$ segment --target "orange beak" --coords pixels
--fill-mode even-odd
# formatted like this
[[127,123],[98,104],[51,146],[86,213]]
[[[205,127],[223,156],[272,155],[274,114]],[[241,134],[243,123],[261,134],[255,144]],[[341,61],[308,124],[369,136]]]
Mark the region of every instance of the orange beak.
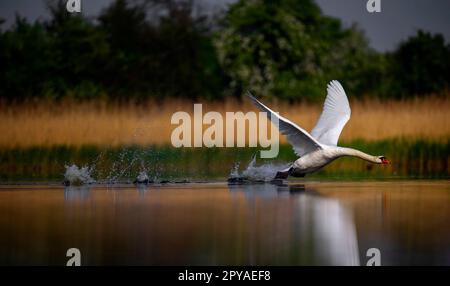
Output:
[[391,161],[386,159],[382,159],[382,164],[391,164]]

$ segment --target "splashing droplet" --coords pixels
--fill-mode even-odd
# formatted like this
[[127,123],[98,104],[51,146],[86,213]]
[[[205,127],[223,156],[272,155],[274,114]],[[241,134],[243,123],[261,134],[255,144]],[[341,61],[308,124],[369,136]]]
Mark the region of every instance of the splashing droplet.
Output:
[[239,178],[240,176],[239,172],[240,162],[235,162],[230,172],[229,178],[232,179]]
[[137,177],[136,178],[134,182],[136,184],[146,184],[150,183],[150,180],[146,172],[145,171],[141,171]]
[[78,186],[82,185],[95,183],[95,180],[91,177],[92,169],[87,166],[85,166],[80,168],[76,165],[74,164],[70,166],[65,166],[66,170],[64,176],[64,184],[67,185],[71,185]]
[[245,170],[239,173],[239,163],[235,164],[233,168],[230,173],[229,181],[239,181],[246,180],[256,182],[268,182],[272,181],[275,177],[277,172],[280,170],[287,168],[290,165],[286,163],[266,163],[259,166],[256,165],[256,156],[253,156],[251,160]]

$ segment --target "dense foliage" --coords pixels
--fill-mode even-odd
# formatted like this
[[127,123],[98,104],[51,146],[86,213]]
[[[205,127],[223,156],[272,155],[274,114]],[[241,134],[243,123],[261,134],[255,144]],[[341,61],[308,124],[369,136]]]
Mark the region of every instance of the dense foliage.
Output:
[[390,55],[392,67],[391,74],[393,82],[390,86],[393,88],[394,94],[407,96],[409,94],[417,94],[438,93],[450,87],[450,45],[445,46],[445,41],[442,35],[434,35],[422,31],[418,31],[417,35],[402,43],[396,51]]
[[92,20],[66,11],[64,1],[49,1],[50,19],[31,23],[18,16],[14,25],[7,29],[0,29],[0,98],[13,101],[35,98],[58,99],[64,97],[86,99],[103,97],[122,100],[169,96],[216,99],[231,95],[239,97],[248,88],[260,96],[277,97],[292,100],[313,100],[323,97],[325,84],[332,79],[339,79],[353,96],[406,96],[442,93],[450,87],[450,47],[441,36],[419,31],[417,35],[400,44],[397,50],[389,54],[381,54],[371,49],[363,34],[357,27],[345,28],[338,19],[325,16],[312,0],[282,0],[277,2],[265,0],[240,1],[230,6],[223,14],[206,16],[194,8],[193,1],[185,0],[162,1],[158,0],[137,1],[117,0]]
[[[339,20],[322,15],[318,6],[310,0],[294,1],[286,0],[274,2],[265,1],[240,1],[230,9],[225,18],[224,29],[219,35],[216,44],[220,61],[224,69],[232,78],[231,86],[238,94],[249,88],[261,95],[295,99],[299,97],[313,99],[323,94],[326,83],[331,80],[337,78],[345,82],[347,87],[354,91],[363,91],[361,85],[365,75],[375,57],[375,53],[369,49],[368,45],[361,32],[355,28],[343,29]],[[364,81],[363,87],[368,87]]]

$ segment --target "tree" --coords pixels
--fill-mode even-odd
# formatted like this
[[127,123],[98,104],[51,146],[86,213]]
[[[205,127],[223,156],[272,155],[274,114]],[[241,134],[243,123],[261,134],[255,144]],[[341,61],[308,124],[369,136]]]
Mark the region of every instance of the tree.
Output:
[[345,84],[353,93],[362,87],[352,76],[362,73],[361,67],[370,66],[368,56],[375,53],[369,48],[363,34],[357,28],[344,29],[339,20],[322,15],[320,8],[311,0],[283,0],[275,2],[266,0],[257,0],[253,1],[240,1],[231,6],[224,19],[223,30],[219,31],[215,42],[222,67],[231,79],[230,88],[231,93],[239,96],[245,89],[251,89],[260,96],[277,97],[293,100],[304,99],[316,99],[323,96],[326,83],[333,79],[346,79]]
[[51,39],[46,32],[44,26],[40,23],[29,24],[24,18],[16,16],[15,23],[11,29],[5,32],[0,35],[0,97],[12,100],[22,100],[25,98],[34,96],[42,93],[46,80],[50,77],[48,65],[52,63],[52,44]]
[[429,33],[419,30],[416,35],[401,43],[396,51],[390,55],[391,61],[391,66],[392,90],[396,96],[408,96],[421,95],[433,93],[438,93],[450,88],[450,45],[446,45],[443,36],[439,34],[433,35]]
[[130,94],[136,94],[141,97],[152,96],[174,96],[191,98],[202,97],[207,97],[211,98],[220,96],[223,84],[220,70],[214,48],[212,44],[209,29],[202,15],[194,15],[192,8],[192,1],[163,1],[159,0],[135,1],[117,0],[99,16],[100,28],[106,33],[113,53],[108,76],[111,80],[111,86],[119,87],[111,93],[118,95],[130,96]]
[[52,38],[52,61],[49,62],[48,68],[51,75],[47,82],[47,86],[48,90],[54,93],[56,97],[61,96],[72,95],[78,98],[94,98],[104,91],[103,80],[110,57],[110,49],[106,39],[106,35],[89,21],[85,18],[76,14],[68,13],[65,6],[65,1],[50,1],[48,7],[51,13],[51,17],[50,21],[45,23],[48,35]]

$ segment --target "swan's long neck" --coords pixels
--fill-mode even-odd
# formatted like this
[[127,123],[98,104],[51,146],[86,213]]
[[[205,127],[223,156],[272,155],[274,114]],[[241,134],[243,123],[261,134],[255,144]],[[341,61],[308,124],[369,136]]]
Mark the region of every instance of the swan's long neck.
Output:
[[370,155],[358,150],[350,148],[347,148],[341,147],[339,151],[340,151],[340,156],[350,156],[357,157],[370,162],[375,163],[379,163],[377,159],[379,158],[376,156]]

